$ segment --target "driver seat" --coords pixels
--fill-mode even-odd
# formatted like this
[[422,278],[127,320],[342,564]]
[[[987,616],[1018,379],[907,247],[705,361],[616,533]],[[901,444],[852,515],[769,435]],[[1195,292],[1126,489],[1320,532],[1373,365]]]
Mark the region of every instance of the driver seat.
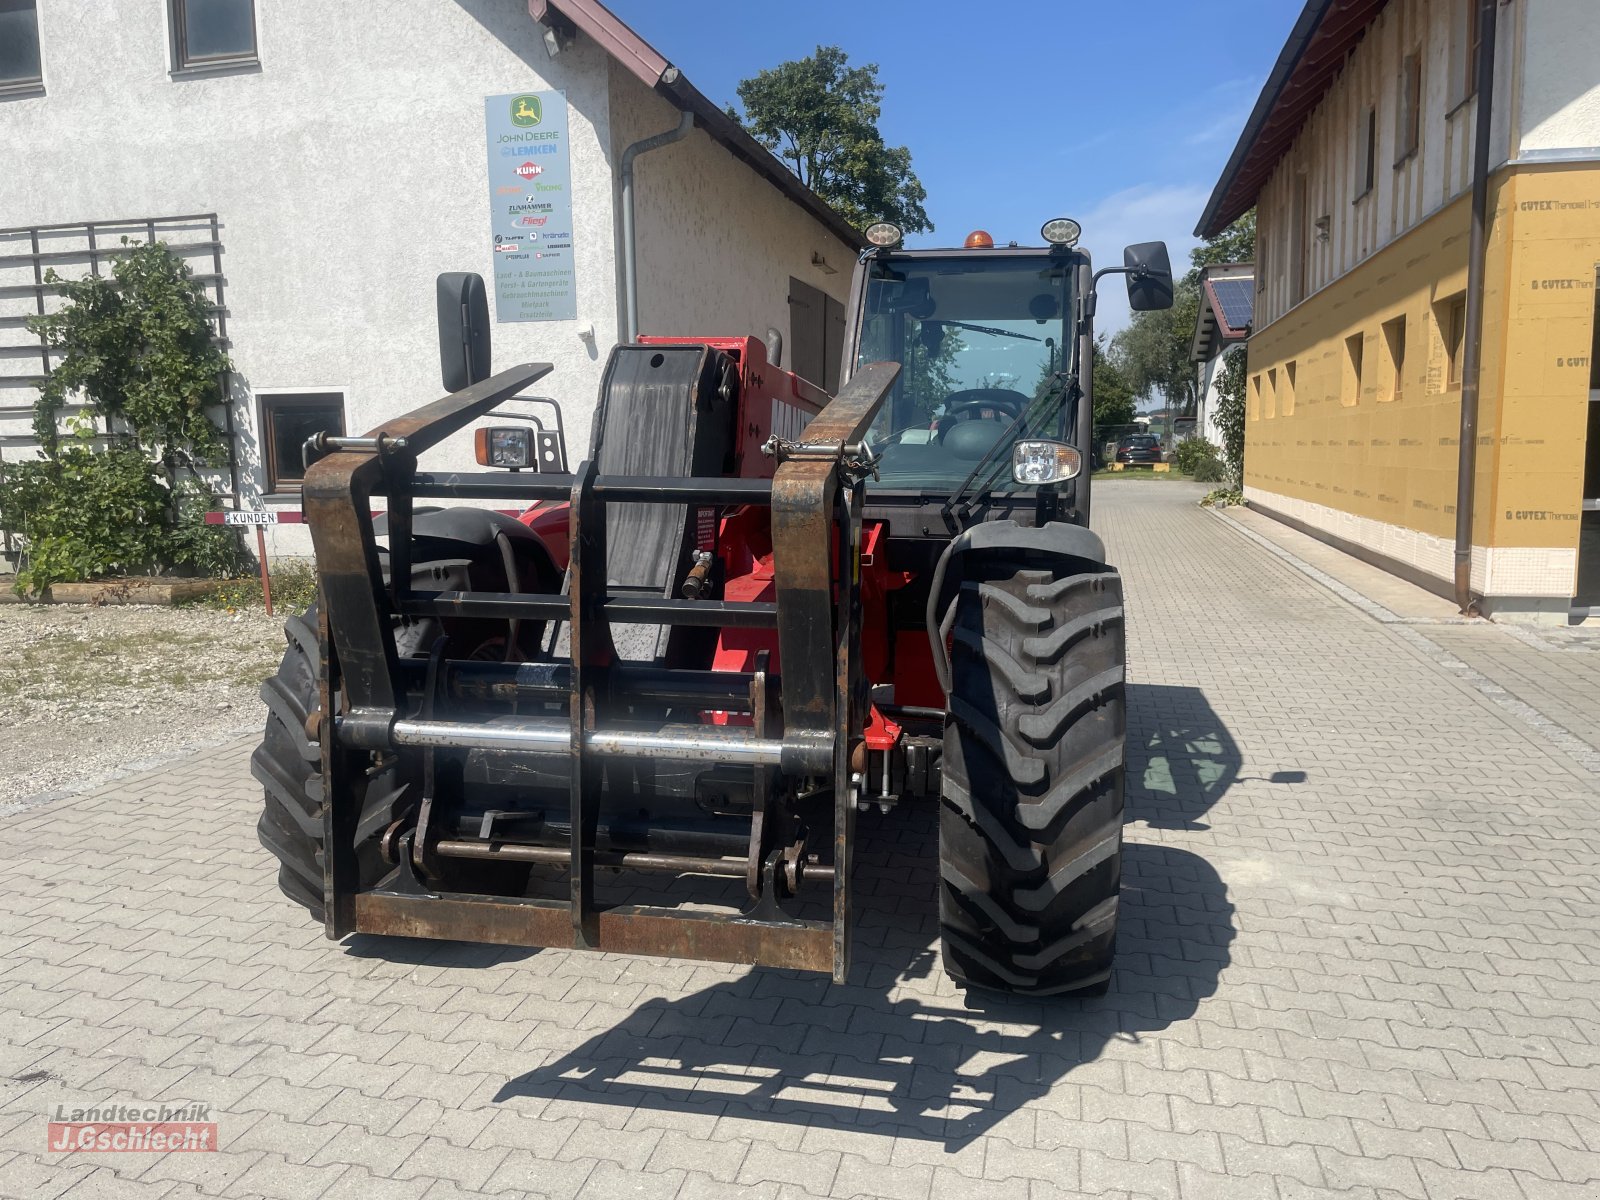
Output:
[[941,439],[942,444],[956,459],[975,462],[980,459],[991,449],[1006,430],[1009,422],[981,419],[961,421],[945,430]]

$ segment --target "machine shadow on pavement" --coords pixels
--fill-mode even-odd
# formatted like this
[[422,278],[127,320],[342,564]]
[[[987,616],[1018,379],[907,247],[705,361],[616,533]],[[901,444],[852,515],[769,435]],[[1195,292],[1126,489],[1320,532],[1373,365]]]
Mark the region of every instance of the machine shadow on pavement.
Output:
[[[1242,760],[1237,744],[1199,687],[1131,683],[1127,684],[1127,821],[1142,821],[1153,829],[1204,830],[1210,827],[1200,820],[1239,778]],[[1274,782],[1304,782],[1303,772],[1285,772]]]
[[[782,971],[755,971],[677,999],[649,999],[619,1024],[548,1064],[507,1081],[495,1098],[540,1097],[805,1125],[820,1123],[960,1146],[991,1131],[1009,1115],[1043,1096],[1115,1041],[1131,1041],[1189,1018],[1217,987],[1236,929],[1225,883],[1205,859],[1185,849],[1132,842],[1125,844],[1118,953],[1110,994],[1094,999],[1015,997],[972,989],[951,996],[937,959],[937,816],[930,811],[859,821],[856,963],[848,984]],[[1192,828],[1240,772],[1237,747],[1196,688],[1129,686],[1129,818],[1160,828]]]

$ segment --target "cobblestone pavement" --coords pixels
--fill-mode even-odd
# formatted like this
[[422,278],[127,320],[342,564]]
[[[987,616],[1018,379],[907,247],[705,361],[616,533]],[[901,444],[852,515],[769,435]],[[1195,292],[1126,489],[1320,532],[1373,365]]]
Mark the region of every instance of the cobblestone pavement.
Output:
[[[1600,942],[1596,781],[1542,734],[1417,647],[1193,504],[1198,488],[1105,486],[1096,515],[1130,581],[1130,808],[1122,944],[1111,996],[1036,1004],[961,994],[942,977],[933,948],[932,824],[926,817],[863,822],[858,967],[848,986],[776,971],[365,938],[331,945],[282,899],[252,830],[258,800],[240,743],[164,771],[0,816],[0,1193],[8,1197],[455,1197],[460,1195],[1051,1198],[1066,1196],[1280,1198],[1592,1197],[1600,1193]],[[159,1100],[213,1104],[222,1153],[48,1155],[45,1117],[57,1105]]]
[[1480,623],[1463,626],[1422,627],[1417,631],[1453,656],[1600,753],[1600,629],[1586,627],[1522,628]]

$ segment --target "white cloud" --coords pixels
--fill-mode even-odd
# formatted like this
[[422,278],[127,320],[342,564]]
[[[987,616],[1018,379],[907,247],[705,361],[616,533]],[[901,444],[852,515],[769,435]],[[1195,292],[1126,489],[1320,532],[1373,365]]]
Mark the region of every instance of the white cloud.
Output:
[[1226,113],[1212,122],[1197,129],[1185,138],[1185,144],[1192,146],[1205,145],[1214,142],[1236,140],[1244,127],[1252,110],[1247,107]]
[[[1082,241],[1093,257],[1096,268],[1121,265],[1124,245],[1157,240],[1166,241],[1176,276],[1188,271],[1190,251],[1199,243],[1191,233],[1210,194],[1209,186],[1191,185],[1141,185],[1114,193],[1101,200],[1094,208],[1078,217],[1083,228]],[[1122,276],[1108,276],[1102,283],[1096,318],[1096,333],[1114,334],[1128,324],[1130,317]]]

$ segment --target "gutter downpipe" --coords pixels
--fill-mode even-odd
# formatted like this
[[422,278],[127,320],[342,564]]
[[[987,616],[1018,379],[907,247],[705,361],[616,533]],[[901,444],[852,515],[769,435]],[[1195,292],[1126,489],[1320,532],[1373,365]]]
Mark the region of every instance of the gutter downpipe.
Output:
[[1477,66],[1478,87],[1475,132],[1468,273],[1463,359],[1454,558],[1454,597],[1462,615],[1478,615],[1478,604],[1471,587],[1471,561],[1474,518],[1486,249],[1487,236],[1490,141],[1492,130],[1497,24],[1499,0],[1474,0],[1480,5],[1480,42]]
[[[624,343],[634,342],[639,334],[638,281],[634,191],[634,162],[639,156],[683,139],[694,127],[695,119],[692,112],[684,110],[677,127],[641,140],[627,147],[622,154],[620,171],[625,309]],[[676,68],[668,68],[662,79],[668,83],[677,77]]]

